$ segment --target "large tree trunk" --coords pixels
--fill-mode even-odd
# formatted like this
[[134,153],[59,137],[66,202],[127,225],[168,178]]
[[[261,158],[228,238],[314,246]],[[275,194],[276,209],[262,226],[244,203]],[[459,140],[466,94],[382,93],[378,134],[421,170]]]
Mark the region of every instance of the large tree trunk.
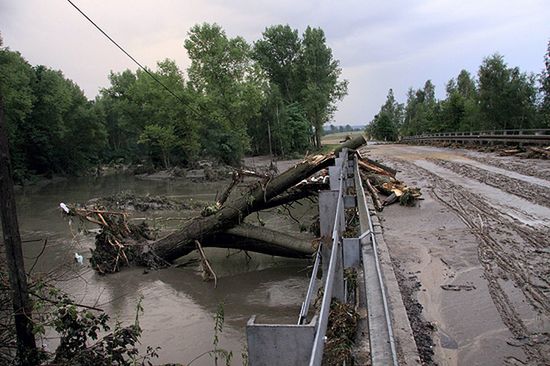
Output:
[[[262,209],[274,198],[291,188],[303,180],[308,178],[315,173],[329,166],[334,160],[334,154],[310,157],[281,174],[266,181],[258,182],[239,198],[227,203],[218,211],[210,216],[195,218],[184,225],[180,230],[145,247],[143,255],[147,257],[150,253],[168,261],[172,261],[188,253],[195,248],[195,239],[202,243],[207,238],[213,236],[242,223],[245,217],[252,213]],[[350,149],[356,149],[365,143],[363,136],[359,136],[339,146],[334,152],[336,154],[346,147]]]
[[313,254],[314,250],[311,242],[288,234],[272,230],[264,227],[260,227],[245,223],[209,237],[201,243],[203,247],[212,247],[238,249],[271,255],[294,258],[308,258]]

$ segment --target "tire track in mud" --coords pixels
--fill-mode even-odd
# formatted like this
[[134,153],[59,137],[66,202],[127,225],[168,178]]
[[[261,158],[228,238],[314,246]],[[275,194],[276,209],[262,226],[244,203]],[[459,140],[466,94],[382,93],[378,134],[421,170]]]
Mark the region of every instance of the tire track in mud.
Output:
[[550,188],[546,188],[539,185],[530,183],[485,170],[472,165],[438,159],[429,159],[429,161],[452,171],[458,174],[472,178],[478,181],[525,199],[533,203],[545,206],[550,208]]
[[546,169],[542,169],[536,164],[529,164],[534,161],[540,163],[540,161],[536,160],[524,159],[519,161],[515,161],[510,159],[487,156],[481,156],[474,154],[465,154],[468,158],[485,164],[492,165],[499,168],[507,170],[512,170],[521,174],[536,177],[541,179],[550,180],[550,161]]
[[[538,332],[529,328],[522,318],[516,306],[518,302],[513,300],[502,286],[506,280],[511,280],[522,293],[534,312],[545,318],[550,317],[550,279],[548,265],[550,258],[548,239],[550,235],[550,227],[536,228],[525,224],[490,205],[483,197],[470,191],[415,164],[416,172],[433,183],[429,190],[433,197],[454,212],[479,240],[478,248],[478,258],[482,266],[492,300],[503,322],[518,341],[526,356],[528,364],[543,365],[550,365],[550,339],[547,333]],[[398,167],[413,163],[395,158]],[[515,361],[510,359],[510,364]]]

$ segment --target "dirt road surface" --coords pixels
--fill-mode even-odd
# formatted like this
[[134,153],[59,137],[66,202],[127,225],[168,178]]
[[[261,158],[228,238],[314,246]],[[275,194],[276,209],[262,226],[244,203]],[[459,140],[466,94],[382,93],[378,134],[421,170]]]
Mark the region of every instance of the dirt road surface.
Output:
[[[422,189],[424,199],[413,209],[396,204],[385,208],[381,215],[384,235],[405,294],[413,294],[405,301],[410,306],[412,315],[426,318],[423,326],[415,326],[425,333],[419,335],[418,341],[425,350],[424,357],[425,364],[452,365],[550,365],[550,161],[521,159],[465,150],[403,145],[368,145],[365,150],[369,156],[399,170],[398,177],[408,184]],[[433,325],[433,355],[430,355],[429,337],[425,341]],[[413,306],[416,299],[422,306]]]

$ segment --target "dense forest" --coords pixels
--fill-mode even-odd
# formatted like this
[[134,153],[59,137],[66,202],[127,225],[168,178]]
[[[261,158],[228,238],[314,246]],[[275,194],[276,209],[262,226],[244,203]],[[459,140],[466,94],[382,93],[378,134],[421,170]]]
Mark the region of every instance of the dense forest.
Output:
[[347,94],[347,82],[340,79],[341,69],[328,46],[322,29],[309,27],[301,34],[287,25],[277,25],[266,28],[260,39],[250,45],[241,37],[230,38],[219,25],[203,23],[190,29],[184,46],[192,63],[184,74],[173,60],[159,61],[155,70],[127,70],[109,75],[110,86],[101,90],[95,101],[88,100],[81,89],[61,72],[42,66],[31,66],[21,54],[6,47],[0,49],[0,93],[3,97],[15,180],[21,182],[35,175],[78,174],[99,164],[113,162],[135,163],[144,162],[161,167],[176,165],[187,166],[200,156],[209,158],[228,164],[238,164],[245,153],[287,156],[318,148],[324,125],[332,116],[337,101]]
[[446,99],[436,101],[434,84],[429,79],[421,89],[408,89],[406,104],[398,103],[391,88],[385,102],[378,113],[366,128],[368,134],[375,139],[394,141],[400,137],[430,133],[444,132],[542,128],[550,128],[550,41],[544,60],[544,68],[539,75],[529,74],[520,71],[518,67],[508,67],[502,55],[496,54],[485,58],[479,68],[476,79],[466,70],[461,70],[456,79],[452,78],[446,85]]

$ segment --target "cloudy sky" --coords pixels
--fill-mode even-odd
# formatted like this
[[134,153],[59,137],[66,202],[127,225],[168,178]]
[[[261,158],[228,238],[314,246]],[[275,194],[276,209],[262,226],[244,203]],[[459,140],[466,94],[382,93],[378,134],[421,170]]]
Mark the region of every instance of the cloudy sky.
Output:
[[[189,29],[196,23],[215,22],[221,25],[230,36],[240,35],[251,42],[258,39],[267,25],[288,24],[301,32],[309,25],[323,28],[335,58],[340,60],[344,76],[349,82],[349,94],[339,105],[334,124],[362,124],[372,119],[385,99],[388,89],[393,88],[398,100],[404,101],[408,87],[420,88],[427,79],[434,81],[438,97],[444,97],[444,84],[463,68],[475,74],[483,58],[496,52],[502,54],[509,66],[519,66],[522,71],[539,73],[543,67],[543,59],[550,36],[550,0],[432,0],[364,1],[236,0],[156,0],[72,0],[138,60],[153,68],[158,60],[171,57],[184,69],[190,65],[183,44]],[[89,98],[94,98],[100,88],[108,86],[107,74],[112,70],[116,72],[137,67],[89,23],[65,0],[0,0],[0,30],[5,46],[18,51],[33,65],[42,64],[63,71],[67,77],[79,84]]]

